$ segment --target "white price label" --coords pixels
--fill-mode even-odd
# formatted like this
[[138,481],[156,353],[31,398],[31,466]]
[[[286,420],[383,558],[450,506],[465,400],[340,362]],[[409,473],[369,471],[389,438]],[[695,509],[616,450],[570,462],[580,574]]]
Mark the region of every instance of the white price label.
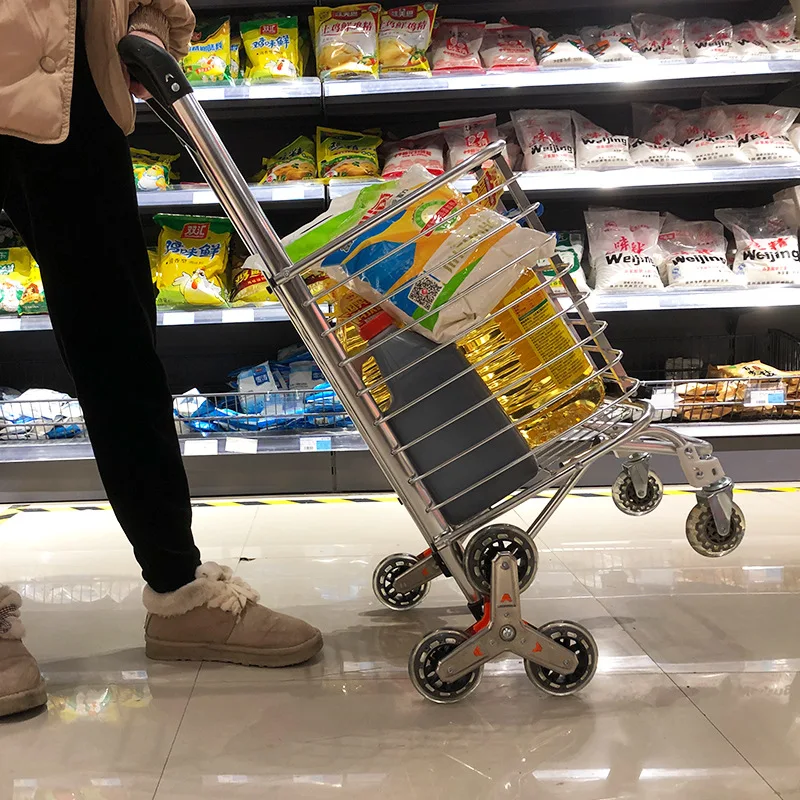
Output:
[[300,452],[313,452],[330,451],[332,447],[331,437],[300,437]]
[[676,406],[676,395],[674,391],[663,391],[661,392],[655,392],[650,400],[655,410],[674,410]]
[[198,191],[194,192],[192,200],[193,204],[198,205],[205,205],[217,203],[217,198],[214,192],[209,190],[210,191]]
[[214,439],[190,439],[185,441],[184,446],[184,456],[216,456],[218,453],[218,441]]
[[195,321],[195,316],[194,312],[189,312],[180,311],[176,312],[163,312],[162,323],[163,326],[193,325]]
[[255,313],[253,308],[238,308],[236,309],[231,309],[223,310],[222,315],[222,323],[245,323],[254,321]]
[[225,88],[204,88],[195,90],[201,102],[210,101],[216,101],[225,99]]
[[658,307],[649,296],[642,296],[640,297],[631,297],[627,299],[627,311],[649,310]]
[[271,192],[273,201],[285,201],[300,200],[304,198],[305,194],[305,188],[302,186],[294,186],[289,185],[285,186],[277,186],[273,187]]
[[786,393],[784,388],[773,388],[771,389],[749,389],[745,397],[744,404],[747,407],[780,406],[786,405]]
[[21,319],[17,317],[0,317],[0,331],[21,331]]
[[229,453],[248,454],[255,454],[258,450],[258,439],[235,437],[228,437],[225,441],[225,452]]

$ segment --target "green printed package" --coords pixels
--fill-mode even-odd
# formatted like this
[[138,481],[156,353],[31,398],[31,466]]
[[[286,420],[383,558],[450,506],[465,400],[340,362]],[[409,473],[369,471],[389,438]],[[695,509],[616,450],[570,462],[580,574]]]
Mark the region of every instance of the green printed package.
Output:
[[[589,291],[585,275],[581,266],[584,250],[584,237],[582,233],[577,231],[563,231],[556,233],[556,254],[562,262],[569,266],[569,273],[575,282],[578,290],[582,292]],[[537,267],[543,268],[542,273],[545,278],[555,277],[556,272],[550,259],[543,259],[538,262]],[[555,280],[551,285],[554,291],[566,292],[560,280]],[[563,270],[560,265],[558,271]]]
[[230,82],[231,43],[230,18],[224,17],[198,24],[192,36],[188,53],[183,60],[183,70],[191,83],[205,83]]
[[318,127],[316,147],[319,177],[327,179],[337,177],[380,177],[379,159],[377,151],[383,140],[379,135]]
[[315,144],[309,137],[301,135],[288,145],[280,150],[273,156],[263,161],[265,172],[259,183],[267,183],[312,179],[317,177],[317,172]]
[[0,249],[0,312],[18,314],[25,287],[29,284],[31,275],[32,257],[27,248],[21,247]]

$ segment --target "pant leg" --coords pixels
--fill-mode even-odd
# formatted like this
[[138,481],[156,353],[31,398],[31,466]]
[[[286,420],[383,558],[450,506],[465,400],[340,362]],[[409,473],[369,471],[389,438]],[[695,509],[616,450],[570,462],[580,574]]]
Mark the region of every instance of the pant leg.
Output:
[[79,35],[69,138],[60,145],[41,145],[0,136],[0,152],[4,151],[8,175],[5,208],[39,263],[54,332],[76,387],[101,477],[113,509],[134,550],[145,579],[156,592],[172,591],[191,581],[201,560],[191,534],[191,503],[174,424],[171,398],[165,373],[155,348],[155,306],[145,242],[140,223],[127,139],[107,113],[91,78],[82,41]]

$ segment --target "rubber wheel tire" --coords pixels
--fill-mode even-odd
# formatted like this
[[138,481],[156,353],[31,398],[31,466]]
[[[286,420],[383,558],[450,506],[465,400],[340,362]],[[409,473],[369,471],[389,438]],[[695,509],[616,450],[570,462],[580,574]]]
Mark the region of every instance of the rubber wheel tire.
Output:
[[397,592],[394,588],[394,580],[400,575],[418,563],[417,557],[410,554],[395,554],[386,557],[377,566],[373,574],[372,587],[376,598],[386,607],[396,611],[406,611],[418,606],[430,591],[430,582],[414,590],[403,593]]
[[443,658],[469,639],[468,635],[462,631],[450,629],[441,629],[426,635],[411,652],[409,660],[409,677],[416,690],[425,698],[438,704],[450,704],[462,700],[474,691],[479,684],[483,673],[483,665],[478,667],[455,681],[448,683],[441,680],[435,672]]
[[686,534],[690,545],[696,552],[705,557],[714,558],[725,556],[737,548],[741,543],[744,537],[746,528],[744,516],[740,508],[734,503],[732,509],[730,530],[727,537],[722,537],[719,533],[710,508],[706,502],[698,502],[689,514],[686,525]]
[[581,691],[592,679],[596,673],[598,658],[598,650],[594,637],[582,626],[569,621],[549,622],[539,629],[540,633],[550,637],[576,654],[579,662],[578,668],[570,675],[563,675],[527,660],[525,662],[525,671],[530,681],[542,691],[553,696],[568,696]]
[[473,536],[465,549],[464,558],[464,567],[468,580],[478,593],[487,597],[491,595],[492,562],[500,552],[508,552],[517,559],[519,586],[520,592],[524,592],[533,582],[538,571],[539,555],[535,543],[525,531],[512,525],[496,524],[479,531]]
[[647,492],[644,498],[639,498],[634,488],[632,479],[626,472],[622,472],[615,481],[612,487],[612,499],[617,508],[624,513],[631,516],[642,516],[650,513],[658,507],[663,498],[663,485],[658,477],[653,473],[648,473],[648,481]]

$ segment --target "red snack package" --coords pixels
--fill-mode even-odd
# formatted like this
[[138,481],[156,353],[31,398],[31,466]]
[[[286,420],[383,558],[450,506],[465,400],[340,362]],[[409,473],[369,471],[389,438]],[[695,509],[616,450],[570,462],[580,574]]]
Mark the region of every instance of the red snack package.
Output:
[[436,22],[431,46],[428,52],[430,65],[434,71],[482,70],[480,52],[486,24],[468,21],[443,19]]
[[488,69],[516,69],[520,68],[531,69],[535,68],[537,63],[535,57],[531,29],[502,22],[498,24],[491,24],[486,26],[483,42],[480,51],[480,56],[484,66]]

